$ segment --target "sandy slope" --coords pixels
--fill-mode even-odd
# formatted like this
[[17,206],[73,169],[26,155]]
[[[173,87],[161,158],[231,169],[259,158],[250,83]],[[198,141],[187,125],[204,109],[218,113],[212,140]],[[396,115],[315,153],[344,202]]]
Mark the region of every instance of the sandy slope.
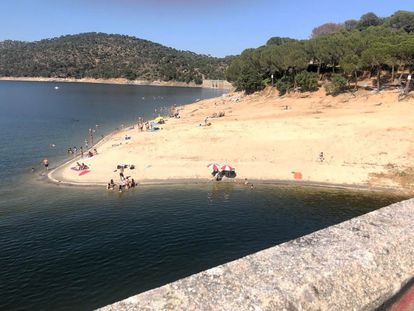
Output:
[[[235,92],[228,96],[204,101],[180,108],[181,119],[169,119],[159,132],[140,132],[137,128],[116,133],[98,148],[99,155],[82,161],[91,166],[91,172],[83,176],[70,169],[71,164],[59,168],[52,176],[58,180],[85,183],[103,183],[112,178],[119,180],[118,172],[114,172],[118,163],[135,164],[136,170],[124,172],[139,181],[175,179],[203,179],[211,177],[206,165],[213,162],[235,166],[239,179],[269,179],[294,180],[292,172],[301,172],[305,181],[358,185],[390,186],[397,187],[401,186],[410,187],[414,150],[414,100],[398,101],[396,92],[387,92],[375,94],[361,90],[356,97],[350,94],[335,97],[325,96],[323,91],[311,94],[297,94],[279,99],[271,89],[258,94],[244,96]],[[213,124],[208,127],[199,127],[206,117],[221,111],[225,112],[225,117],[208,119]],[[325,161],[319,161],[319,152],[324,152]],[[126,133],[133,138],[129,141],[123,140]]]

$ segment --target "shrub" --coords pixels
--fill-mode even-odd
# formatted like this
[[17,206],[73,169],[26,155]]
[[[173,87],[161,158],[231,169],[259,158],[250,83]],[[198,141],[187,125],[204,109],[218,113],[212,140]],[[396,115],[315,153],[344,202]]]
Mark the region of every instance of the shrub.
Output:
[[203,79],[201,75],[200,74],[196,74],[194,78],[194,81],[196,85],[200,85],[203,84]]
[[293,88],[293,82],[291,77],[287,76],[284,76],[276,82],[276,88],[278,89],[280,97],[281,96],[283,96]]
[[272,85],[272,81],[271,78],[267,78],[263,80],[263,85],[266,86],[271,86]]
[[318,84],[318,77],[319,77],[317,73],[307,72],[308,71],[303,71],[296,75],[295,78],[296,85],[299,87],[301,92],[311,91],[317,91],[319,87]]
[[235,83],[236,87],[238,91],[244,90],[246,94],[251,94],[257,91],[263,90],[264,86],[262,77],[260,74],[253,66],[244,66],[241,71],[238,78]]
[[325,89],[327,94],[330,95],[337,95],[346,91],[347,87],[347,81],[343,76],[336,74],[338,75],[334,75],[331,77],[331,81],[325,84]]

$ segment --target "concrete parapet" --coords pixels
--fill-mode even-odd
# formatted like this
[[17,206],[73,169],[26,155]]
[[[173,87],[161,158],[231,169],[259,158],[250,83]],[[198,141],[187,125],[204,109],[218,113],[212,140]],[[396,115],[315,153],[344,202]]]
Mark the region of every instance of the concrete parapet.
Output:
[[375,310],[390,301],[414,276],[414,199],[398,203],[288,242],[191,276],[102,308],[102,310],[252,310]]

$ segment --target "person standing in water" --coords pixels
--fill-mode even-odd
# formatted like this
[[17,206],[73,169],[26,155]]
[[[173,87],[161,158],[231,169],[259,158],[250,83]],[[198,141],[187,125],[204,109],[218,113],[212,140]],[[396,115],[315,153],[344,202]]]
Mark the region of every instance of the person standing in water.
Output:
[[43,164],[47,171],[48,171],[49,163],[48,159],[46,158],[44,159],[43,160]]

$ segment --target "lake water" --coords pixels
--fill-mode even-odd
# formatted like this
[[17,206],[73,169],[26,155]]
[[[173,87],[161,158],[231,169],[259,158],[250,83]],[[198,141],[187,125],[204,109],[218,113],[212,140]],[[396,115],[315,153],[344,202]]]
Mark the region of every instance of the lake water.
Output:
[[[53,166],[65,159],[68,146],[78,146],[83,143],[89,128],[99,124],[96,135],[103,135],[123,124],[130,124],[139,116],[152,117],[155,109],[221,95],[221,91],[196,89],[82,84],[62,84],[19,82],[0,82],[0,167],[2,174],[0,181],[0,310],[90,310],[212,267],[371,211],[402,199],[401,197],[357,192],[315,189],[301,189],[260,185],[253,189],[231,184],[145,186],[121,194],[97,188],[63,187],[48,183],[40,175],[40,161],[47,155]],[[31,166],[37,169],[31,174]]]

